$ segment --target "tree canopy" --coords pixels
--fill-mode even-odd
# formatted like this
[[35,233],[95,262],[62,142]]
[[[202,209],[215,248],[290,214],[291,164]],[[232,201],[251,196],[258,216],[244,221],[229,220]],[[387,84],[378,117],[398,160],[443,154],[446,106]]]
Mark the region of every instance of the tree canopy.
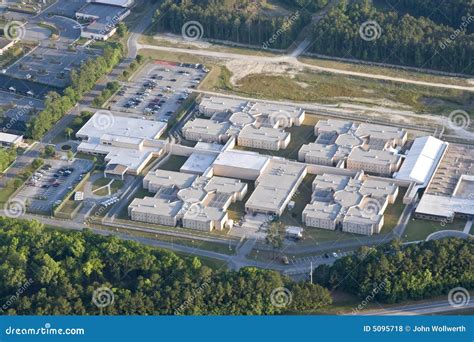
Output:
[[392,303],[408,300],[415,300],[437,296],[448,293],[450,289],[459,286],[469,289],[474,289],[474,245],[472,239],[466,240],[451,238],[406,246],[402,246],[397,242],[378,248],[362,248],[357,254],[337,260],[332,266],[319,266],[315,271],[317,282],[332,289],[340,289],[364,298],[373,293],[374,287],[379,289],[375,295],[375,299],[381,302]]
[[[329,12],[313,29],[312,38],[311,52],[333,56],[431,69],[449,72],[470,74],[474,74],[474,66],[471,59],[474,54],[474,36],[464,31],[443,25],[424,17],[416,17],[394,11],[382,11],[373,6],[369,0],[365,0],[361,2],[355,2],[348,6],[346,0]],[[362,39],[360,29],[369,23],[372,36],[367,39]],[[446,7],[452,4],[447,2]]]
[[[3,314],[62,315],[92,315],[96,314],[125,315],[257,315],[278,314],[286,310],[311,310],[332,303],[329,291],[320,286],[306,283],[296,283],[276,272],[251,268],[244,268],[238,271],[231,271],[209,268],[196,258],[178,256],[173,253],[147,247],[131,241],[124,241],[114,237],[106,237],[87,232],[68,232],[46,229],[39,222],[0,218],[0,302],[12,304],[3,310]],[[92,301],[94,291],[102,287],[109,287],[115,296],[113,304],[100,309]],[[286,286],[292,293],[293,301],[286,307],[273,306],[271,296],[273,290]],[[16,300],[9,300],[23,285],[24,291]]]

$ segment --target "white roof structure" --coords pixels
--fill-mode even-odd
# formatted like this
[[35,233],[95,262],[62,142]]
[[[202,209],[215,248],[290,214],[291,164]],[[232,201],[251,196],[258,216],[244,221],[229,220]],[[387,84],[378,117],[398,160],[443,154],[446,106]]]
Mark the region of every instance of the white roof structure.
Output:
[[191,154],[191,155],[182,166],[180,169],[180,172],[202,175],[209,167],[215,160],[217,156],[216,154],[206,153],[195,152]]
[[436,168],[439,163],[444,152],[448,145],[449,144],[431,136],[416,138],[404,162],[394,178],[396,179],[413,181],[420,185],[427,186]]
[[123,165],[132,173],[138,173],[151,158],[154,155],[160,154],[165,142],[157,140],[163,133],[166,129],[166,123],[132,118],[113,115],[109,112],[97,111],[76,134],[77,137],[83,140],[77,149],[82,152],[105,155],[105,160],[111,164]]
[[242,168],[249,169],[260,172],[265,168],[268,162],[269,157],[257,153],[249,152],[232,150],[230,151],[226,151],[220,154],[215,161],[213,165],[220,165],[228,167]]
[[76,135],[81,138],[99,138],[105,135],[127,138],[152,139],[158,139],[166,128],[167,124],[162,122],[139,119],[115,115],[106,111],[97,111],[89,120],[77,133]]
[[96,3],[108,5],[123,7],[131,7],[134,3],[136,1],[132,0],[87,0],[88,3]]
[[416,209],[416,213],[420,214],[451,218],[457,213],[467,215],[474,216],[474,200],[469,198],[453,197],[440,196],[429,194],[425,194],[420,201]]
[[0,132],[0,143],[5,144],[12,145],[16,145],[22,142],[23,140],[23,136],[16,135],[2,132]]

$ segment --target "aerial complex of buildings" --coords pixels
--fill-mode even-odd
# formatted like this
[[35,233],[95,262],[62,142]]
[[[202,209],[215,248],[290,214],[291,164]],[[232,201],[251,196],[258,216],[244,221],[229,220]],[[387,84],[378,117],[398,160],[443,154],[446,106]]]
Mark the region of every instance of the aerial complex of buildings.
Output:
[[303,222],[309,227],[313,227],[334,230],[339,226],[346,232],[368,235],[380,233],[384,222],[384,212],[389,204],[394,204],[398,194],[398,186],[390,182],[372,179],[360,172],[354,177],[326,174],[316,176],[313,186],[312,202],[306,206],[303,212]]
[[[454,216],[472,217],[473,169],[472,152],[430,136],[419,137],[409,142],[407,130],[377,124],[330,119],[321,119],[314,126],[314,142],[307,142],[299,147],[297,160],[268,155],[265,151],[284,149],[291,138],[286,128],[302,125],[306,114],[302,108],[205,96],[198,107],[200,116],[183,124],[182,134],[185,139],[198,142],[190,146],[180,145],[162,137],[168,125],[162,122],[116,115],[104,131],[96,124],[107,119],[102,112],[96,113],[76,135],[82,140],[77,151],[104,156],[107,164],[103,175],[123,179],[128,175],[138,176],[153,158],[169,155],[185,156],[185,162],[176,170],[150,169],[143,179],[143,188],[154,195],[133,199],[128,206],[129,218],[134,221],[206,231],[239,229],[239,224],[247,218],[262,216],[273,218],[282,217],[294,207],[294,200],[304,180],[313,177],[310,200],[302,204],[302,211],[295,215],[304,229],[325,229],[365,235],[379,234],[384,226],[386,210],[398,200],[400,187],[407,188],[402,202],[416,206],[415,216],[421,218],[453,220]],[[244,217],[231,219],[228,214],[229,205],[243,200]],[[239,146],[250,146],[262,152],[239,150]]]
[[116,116],[113,117],[106,113],[99,111],[92,116],[76,134],[81,141],[77,149],[80,152],[96,155],[103,155],[108,164],[104,172],[106,176],[110,175],[123,179],[125,174],[138,175],[149,161],[154,157],[158,157],[163,154],[164,141],[159,139],[166,129],[166,124],[162,122]]
[[[35,173],[24,188],[14,195],[23,200],[31,198],[37,208],[29,207],[30,212],[52,213],[67,200],[78,202],[88,197],[97,204],[107,207],[120,203],[121,220],[130,219],[137,227],[142,223],[206,232],[223,231],[229,234],[244,230],[243,236],[262,231],[267,234],[271,222],[280,220],[293,235],[301,237],[303,231],[319,229],[371,236],[380,233],[387,222],[395,223],[391,208],[411,209],[395,214],[401,217],[453,222],[456,218],[470,219],[474,217],[474,150],[466,145],[450,143],[415,129],[410,129],[383,124],[383,120],[364,121],[348,115],[313,113],[305,106],[283,104],[276,101],[253,101],[227,96],[196,95],[196,106],[190,105],[182,117],[177,115],[208,71],[206,65],[155,61],[143,65],[128,81],[121,81],[120,88],[107,104],[109,111],[99,110],[89,118],[66,145],[76,153],[92,155],[97,158],[81,157],[71,162],[67,158],[50,160],[50,167]],[[48,6],[52,13],[41,13],[37,17],[23,13],[17,15],[51,24],[64,34],[52,43],[52,35],[30,46],[28,52],[2,70],[2,106],[6,117],[18,117],[26,128],[28,115],[42,109],[49,91],[63,92],[71,82],[70,73],[89,59],[102,55],[104,43],[96,44],[91,40],[109,40],[134,6],[134,0],[76,0],[70,2],[60,1]],[[0,135],[0,144],[5,148],[22,146],[29,141],[23,139],[24,130],[5,129]],[[0,55],[4,55],[18,40],[0,38]],[[104,177],[98,183],[85,186],[80,182],[89,177]],[[183,162],[177,166],[164,167],[174,156]],[[75,209],[66,216],[73,219],[82,207],[70,205]],[[112,184],[121,184],[124,194],[112,191]],[[49,172],[53,182],[40,181]],[[64,174],[76,180],[70,181],[61,178]]]
[[182,129],[183,135],[187,140],[224,143],[232,137],[236,137],[238,146],[249,147],[268,150],[277,150],[284,149],[288,146],[291,136],[284,129],[294,125],[299,126],[303,123],[305,116],[305,111],[300,108],[264,103],[254,103],[246,101],[212,97],[204,97],[200,103],[199,110],[205,118],[198,118],[187,122]]
[[363,123],[357,124],[353,122],[331,119],[319,121],[315,127],[316,142],[301,146],[298,155],[298,159],[303,162],[314,164],[318,164],[339,167],[344,165],[348,168],[359,170],[364,170],[368,172],[386,176],[390,176],[394,172],[398,170],[402,162],[402,158],[399,154],[400,149],[404,146],[407,140],[407,132],[403,129],[367,123]]

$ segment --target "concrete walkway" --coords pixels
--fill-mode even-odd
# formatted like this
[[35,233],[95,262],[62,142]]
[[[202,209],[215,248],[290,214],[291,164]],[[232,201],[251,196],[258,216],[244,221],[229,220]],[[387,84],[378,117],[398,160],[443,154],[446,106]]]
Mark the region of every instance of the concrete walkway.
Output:
[[471,221],[467,221],[465,227],[463,231],[463,233],[468,234],[469,234],[473,223],[472,219]]

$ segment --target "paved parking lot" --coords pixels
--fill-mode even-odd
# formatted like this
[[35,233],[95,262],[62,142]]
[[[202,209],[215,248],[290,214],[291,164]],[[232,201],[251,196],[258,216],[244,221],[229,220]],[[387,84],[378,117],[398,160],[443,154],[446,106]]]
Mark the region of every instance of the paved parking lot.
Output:
[[57,49],[45,47],[38,47],[29,54],[17,61],[6,70],[6,75],[17,78],[30,80],[61,88],[66,87],[69,83],[69,74],[72,69],[80,67],[81,64],[89,58],[93,58],[99,55],[100,50],[82,48],[78,47],[76,51],[68,51],[64,49]]
[[206,74],[201,65],[188,65],[157,61],[147,65],[129,82],[125,82],[121,91],[114,97],[110,103],[111,110],[129,113],[131,117],[148,118],[154,120],[166,122],[187,98],[192,91],[192,89],[197,87]]
[[[50,214],[54,203],[63,199],[69,192],[82,178],[82,174],[88,172],[92,167],[92,162],[88,160],[77,159],[73,162],[57,160],[47,160],[44,167],[37,172],[32,177],[14,199],[22,201],[28,205],[28,211],[33,213]],[[35,182],[33,179],[37,179]]]

